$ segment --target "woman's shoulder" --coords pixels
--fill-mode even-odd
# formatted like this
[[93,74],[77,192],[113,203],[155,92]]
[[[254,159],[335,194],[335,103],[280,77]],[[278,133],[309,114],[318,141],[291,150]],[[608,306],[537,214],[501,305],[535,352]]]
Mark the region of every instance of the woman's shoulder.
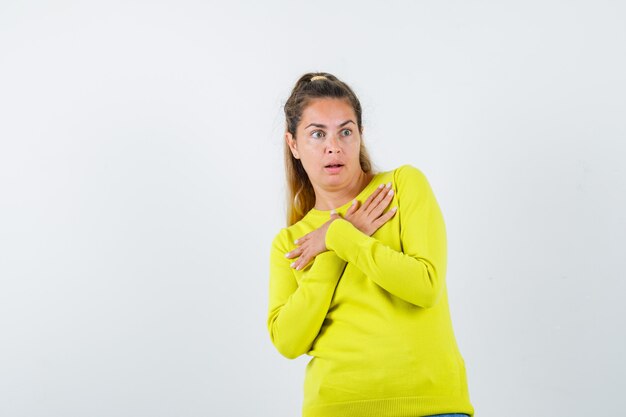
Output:
[[400,166],[393,170],[393,177],[396,183],[414,182],[427,182],[426,176],[422,170],[411,164],[405,164]]
[[287,227],[283,227],[275,234],[272,240],[272,247],[280,248],[282,249],[286,249],[288,245],[289,237],[289,231]]
[[419,174],[423,175],[423,173],[421,169],[412,164],[408,163],[401,165],[394,169],[393,171],[396,175],[398,174],[402,174],[415,175]]
[[416,179],[425,178],[423,171],[413,165],[409,164],[404,164],[392,169],[378,172],[374,174],[372,182],[376,185],[379,183],[386,183],[390,181],[394,183],[398,180],[409,180]]
[[410,164],[405,164],[400,166],[393,171],[393,181],[398,194],[406,196],[407,194],[420,199],[431,196],[433,192],[429,181],[422,170]]
[[295,246],[294,240],[298,238],[303,236],[308,231],[306,223],[303,218],[301,220],[292,225],[285,227],[281,228],[274,236],[272,242],[272,246],[285,252],[292,250]]

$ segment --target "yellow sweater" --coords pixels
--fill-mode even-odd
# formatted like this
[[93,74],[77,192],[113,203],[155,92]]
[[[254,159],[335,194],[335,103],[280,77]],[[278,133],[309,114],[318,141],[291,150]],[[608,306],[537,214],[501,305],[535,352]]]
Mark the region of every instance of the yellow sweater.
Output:
[[[449,312],[446,284],[447,243],[445,225],[438,203],[424,174],[412,165],[404,165],[392,171],[378,173],[356,198],[362,203],[380,184],[391,182],[395,195],[389,207],[398,206],[397,214],[369,237],[343,218],[333,221],[327,231],[326,240],[327,251],[320,254],[304,270],[296,271],[289,266],[292,261],[283,255],[296,248],[294,240],[316,229],[329,220],[329,211],[311,210],[297,223],[280,231],[274,239],[271,247],[268,325],[271,340],[279,352],[289,359],[306,353],[312,357],[305,370],[303,417],[411,417],[445,413],[474,413],[469,397],[464,361],[457,347]],[[350,206],[349,202],[337,210],[342,216]]]

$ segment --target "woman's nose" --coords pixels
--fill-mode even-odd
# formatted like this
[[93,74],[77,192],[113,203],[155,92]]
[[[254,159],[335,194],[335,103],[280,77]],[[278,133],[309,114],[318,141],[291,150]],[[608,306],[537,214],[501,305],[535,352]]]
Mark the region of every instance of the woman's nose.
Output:
[[336,136],[332,135],[328,137],[327,142],[327,151],[328,153],[335,152],[335,153],[340,151],[341,149],[339,145],[339,141]]

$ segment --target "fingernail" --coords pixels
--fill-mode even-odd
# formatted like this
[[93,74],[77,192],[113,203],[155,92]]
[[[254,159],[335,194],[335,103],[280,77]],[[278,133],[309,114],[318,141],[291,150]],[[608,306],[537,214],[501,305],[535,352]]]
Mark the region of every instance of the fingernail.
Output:
[[331,215],[336,214],[335,208],[334,210],[333,208],[330,212]]
[[391,189],[388,191],[388,195],[393,195],[394,191],[395,190]]
[[297,244],[298,243],[298,239],[294,240],[294,243]]
[[384,187],[386,185],[384,184],[380,184],[378,188],[380,189]]
[[356,199],[352,201],[352,205],[353,207],[356,203],[357,202]]
[[295,262],[294,262],[290,264],[291,265],[289,266],[293,268],[295,264]]
[[398,206],[394,207],[390,210],[393,211],[395,211],[393,212],[397,211],[398,207],[396,207]]
[[387,183],[386,187],[388,188],[391,187],[391,182]]
[[288,252],[284,255],[287,259],[289,256],[290,252]]

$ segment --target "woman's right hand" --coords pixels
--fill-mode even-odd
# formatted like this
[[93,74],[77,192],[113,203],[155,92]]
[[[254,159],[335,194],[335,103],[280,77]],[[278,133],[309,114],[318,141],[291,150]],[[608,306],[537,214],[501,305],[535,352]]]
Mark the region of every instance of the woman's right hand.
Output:
[[385,186],[381,185],[368,197],[362,205],[356,199],[343,218],[351,223],[362,232],[370,236],[396,214],[397,210],[396,206],[384,213],[383,212],[388,206],[393,198],[393,190],[390,182]]

